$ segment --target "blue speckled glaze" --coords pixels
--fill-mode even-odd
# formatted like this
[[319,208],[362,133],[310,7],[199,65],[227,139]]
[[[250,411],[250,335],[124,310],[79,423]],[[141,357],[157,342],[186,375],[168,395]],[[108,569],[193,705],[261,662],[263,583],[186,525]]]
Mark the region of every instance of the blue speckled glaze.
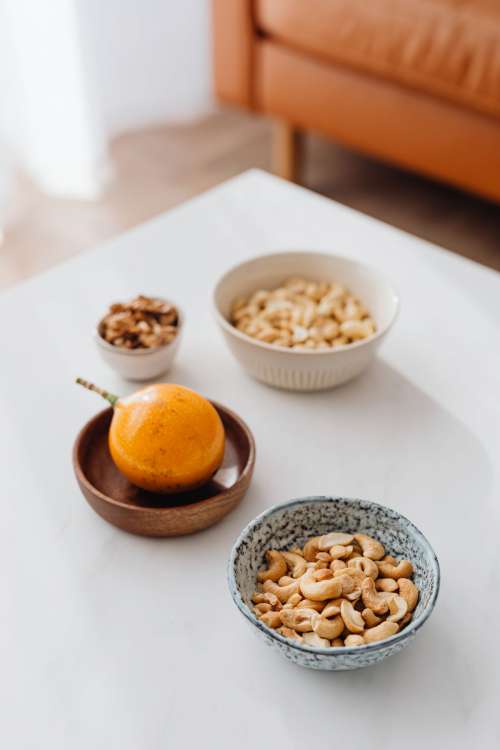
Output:
[[[373,502],[356,499],[320,496],[299,499],[271,507],[247,525],[234,544],[228,566],[228,582],[231,595],[238,608],[268,645],[279,651],[288,659],[302,666],[323,670],[349,670],[372,665],[401,650],[411,642],[432,611],[438,595],[440,578],[439,564],[435,553],[423,534],[405,517],[393,510]],[[251,598],[255,590],[257,572],[264,564],[264,554],[269,548],[285,550],[297,545],[301,546],[311,537],[323,534],[330,531],[343,531],[351,533],[364,533],[374,537],[384,544],[387,554],[411,560],[415,568],[414,581],[420,591],[420,597],[411,622],[399,633],[383,641],[355,648],[318,648],[297,643],[285,638],[259,621],[253,613]]]

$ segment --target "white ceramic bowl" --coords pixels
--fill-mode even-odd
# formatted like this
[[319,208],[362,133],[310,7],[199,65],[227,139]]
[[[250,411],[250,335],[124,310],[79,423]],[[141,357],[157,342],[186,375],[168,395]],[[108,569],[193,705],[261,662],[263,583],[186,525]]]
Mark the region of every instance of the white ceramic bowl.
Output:
[[[216,285],[213,298],[216,318],[229,348],[244,370],[257,379],[270,385],[285,389],[301,391],[315,391],[335,387],[359,375],[370,363],[397,316],[399,305],[397,294],[384,276],[372,267],[345,257],[316,252],[284,252],[259,257],[243,263],[226,272]],[[368,339],[331,350],[293,350],[258,341],[237,330],[229,321],[231,306],[237,297],[246,296],[259,289],[274,289],[290,276],[299,276],[319,281],[336,281],[346,286],[369,310],[376,323],[376,333]]]
[[165,373],[171,368],[179,346],[184,323],[184,315],[177,304],[173,303],[176,307],[178,314],[177,334],[171,342],[154,348],[129,350],[114,346],[103,339],[99,332],[99,322],[94,333],[94,339],[99,352],[104,361],[121,376],[127,380],[140,382],[150,380]]

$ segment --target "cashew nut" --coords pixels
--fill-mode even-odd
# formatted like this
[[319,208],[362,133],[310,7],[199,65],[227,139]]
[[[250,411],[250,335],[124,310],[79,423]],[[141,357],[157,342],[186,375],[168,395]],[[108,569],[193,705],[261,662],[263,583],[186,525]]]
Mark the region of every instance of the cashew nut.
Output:
[[315,571],[319,570],[323,570],[329,568],[329,563],[326,561],[321,560],[317,560],[313,562],[307,562],[307,566],[306,573],[310,570]]
[[341,639],[343,638],[336,638],[331,641],[331,646],[334,647],[343,647],[344,645],[344,641]]
[[347,575],[353,580],[356,588],[360,588],[363,581],[366,577],[363,572],[354,568],[349,568],[342,570],[334,572],[334,578],[342,578]]
[[385,553],[384,547],[381,543],[365,534],[357,534],[353,537],[359,544],[363,552],[363,556],[373,560],[379,560],[383,558]]
[[331,579],[333,576],[333,572],[328,568],[324,569],[315,570],[313,576],[315,580],[320,581],[328,579]]
[[263,591],[273,593],[278,598],[281,603],[285,603],[293,594],[298,593],[299,589],[299,581],[294,581],[286,586],[280,586],[276,583],[270,580],[266,580],[263,585],[265,590]]
[[402,560],[396,565],[383,561],[378,564],[379,570],[383,577],[396,579],[403,578],[409,578],[413,573],[413,564],[408,560]]
[[361,614],[365,622],[367,627],[370,628],[375,626],[379,624],[382,620],[369,608],[364,608]]
[[318,560],[314,563],[309,565],[315,570],[329,569],[329,562],[324,560]]
[[356,541],[352,543],[352,551],[348,558],[346,559],[350,560],[354,559],[356,557],[363,557],[363,551],[357,542]]
[[357,647],[365,645],[365,641],[363,637],[364,636],[352,634],[346,637],[343,644],[347,647]]
[[332,556],[327,552],[318,552],[316,555],[316,560],[321,561],[329,562],[332,560]]
[[335,599],[331,601],[326,605],[322,611],[322,615],[327,618],[339,615],[340,613],[340,606],[343,599],[339,598],[340,599]]
[[361,595],[361,590],[360,588],[356,588],[355,590],[348,594],[346,596],[347,599],[352,602],[356,602],[360,599]]
[[302,643],[304,639],[294,630],[287,627],[283,626],[276,631],[285,637],[294,640],[299,641],[297,642]]
[[312,562],[316,560],[316,555],[320,550],[319,544],[321,537],[314,537],[309,539],[305,545],[303,551],[304,557],[307,561]]
[[312,601],[308,599],[303,599],[300,603],[300,608],[305,608],[317,611],[317,612],[321,612],[325,606],[325,602],[316,601]]
[[341,617],[347,629],[353,633],[362,633],[365,628],[365,623],[360,613],[356,610],[354,608],[350,601],[344,600],[341,604]]
[[285,604],[283,606],[288,609],[291,608],[296,607],[299,603],[303,601],[302,596],[298,593],[294,593],[296,594],[292,594]]
[[354,549],[352,553],[346,558],[347,562],[347,563],[351,560],[359,558],[363,556],[361,550]]
[[399,622],[406,614],[408,610],[408,605],[406,601],[403,597],[394,594],[389,601],[389,610],[391,614],[387,617],[387,621],[392,622]]
[[274,550],[270,550],[266,552],[266,559],[268,564],[268,568],[259,572],[257,576],[258,580],[262,582],[267,580],[278,581],[282,576],[286,574],[287,569],[287,565],[282,553]]
[[340,332],[350,339],[355,340],[368,338],[374,331],[373,323],[368,319],[366,320],[346,320],[340,324]]
[[286,575],[284,576],[283,576],[278,580],[278,584],[281,586],[286,586],[294,582],[295,579],[292,577]]
[[[361,595],[361,584],[365,577],[362,571],[351,568],[347,568],[347,570],[334,571],[334,579],[340,579],[343,583],[343,594],[349,601],[357,601]],[[347,578],[351,579],[351,584],[345,579]]]
[[376,563],[372,560],[366,557],[358,557],[348,561],[348,571],[351,569],[362,572],[366,576],[376,579],[379,574],[379,569]]
[[270,592],[267,592],[261,595],[264,597],[264,601],[265,601],[270,604],[274,608],[281,608],[281,605],[279,600],[276,596],[276,595]]
[[362,599],[365,607],[371,609],[376,614],[385,614],[388,610],[388,603],[387,598],[394,595],[383,592],[378,592],[375,587],[375,583],[372,578],[367,577],[363,580],[361,585]]
[[330,548],[329,555],[334,559],[338,559],[347,558],[353,551],[352,545],[345,546],[341,545],[335,545]]
[[387,562],[393,565],[397,565],[398,564],[396,559],[392,556],[388,555],[385,555],[381,562]]
[[262,593],[255,592],[252,596],[252,600],[254,604],[264,603],[267,601],[265,595]]
[[334,559],[330,564],[330,568],[334,573],[339,570],[345,570],[347,567],[346,563],[342,560],[338,559]]
[[358,300],[353,297],[347,297],[343,311],[342,318],[341,317],[342,322],[349,320],[361,320],[367,315],[367,311],[362,304],[360,304]]
[[347,546],[345,545],[350,545],[353,540],[353,536],[349,534],[341,532],[331,532],[324,535],[319,538],[319,550],[328,550],[332,547],[338,545]]
[[260,616],[260,621],[264,622],[264,624],[273,629],[278,628],[282,623],[280,615],[280,612],[272,611],[268,611]]
[[315,632],[305,632],[303,638],[304,641],[307,645],[322,648],[327,648],[330,646],[330,642],[328,639],[322,638]]
[[271,610],[272,608],[270,604],[266,602],[265,603],[261,603],[257,604],[254,608],[254,613],[258,616],[267,612]]
[[333,571],[334,578],[340,578],[347,575],[351,578],[358,584],[365,578],[365,574],[360,570],[348,566],[345,568]]
[[293,609],[283,609],[278,613],[280,617],[280,623],[287,627],[292,628],[298,632],[302,633],[312,631],[312,619],[315,614],[314,610],[302,608],[297,608]]
[[398,584],[395,579],[389,578],[378,578],[375,583],[376,589],[380,591],[389,592],[393,593],[398,590]]
[[304,597],[313,601],[323,601],[329,599],[336,598],[340,596],[342,589],[342,582],[335,578],[320,581],[316,581],[313,576],[311,571],[307,571],[300,580],[300,589]]
[[400,630],[404,628],[411,620],[413,616],[413,612],[408,611],[404,617],[403,617],[399,623],[400,629]]
[[344,627],[344,623],[341,616],[337,616],[332,619],[328,619],[321,614],[314,613],[312,620],[313,631],[317,633],[321,637],[326,638],[330,640],[338,637],[343,631]]
[[410,580],[404,577],[398,579],[397,583],[399,588],[400,596],[406,600],[408,607],[408,611],[412,613],[415,608],[419,597],[419,591],[415,584]]
[[307,568],[307,564],[302,555],[294,552],[283,552],[282,555],[285,560],[293,578],[296,579],[303,575],[306,571]]
[[348,574],[348,571],[346,572],[343,571],[341,575],[335,574],[335,580],[341,581],[342,587],[341,592],[342,596],[346,596],[351,593],[356,589],[356,580]]
[[373,643],[388,638],[398,632],[399,628],[398,624],[394,622],[390,622],[386,620],[378,625],[365,631],[364,636],[364,640],[366,644]]

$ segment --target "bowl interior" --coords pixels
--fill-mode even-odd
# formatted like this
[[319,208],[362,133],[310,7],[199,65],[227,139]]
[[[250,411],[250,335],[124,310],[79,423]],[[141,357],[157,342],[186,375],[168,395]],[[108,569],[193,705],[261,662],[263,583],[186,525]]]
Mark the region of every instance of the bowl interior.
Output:
[[114,354],[125,357],[144,357],[176,346],[180,337],[183,328],[184,320],[184,316],[183,312],[177,303],[161,298],[166,302],[175,306],[177,311],[176,335],[170,342],[161,344],[157,346],[146,348],[128,349],[116,346],[107,341],[102,334],[102,326],[105,315],[99,320],[95,328],[94,337],[97,345]]
[[253,465],[254,457],[254,448],[253,439],[246,425],[231,412],[218,404],[213,403],[223,422],[226,434],[225,451],[222,465],[211,480],[198,489],[173,495],[162,495],[146,491],[130,483],[114,464],[108,446],[108,435],[112,414],[112,408],[102,411],[88,423],[78,438],[75,447],[75,467],[90,490],[111,502],[116,502],[132,509],[157,508],[170,508],[208,500],[222,495],[233,490]]
[[395,511],[372,502],[342,498],[329,498],[321,497],[294,501],[271,509],[257,518],[246,528],[236,543],[231,557],[229,574],[241,602],[248,610],[251,619],[255,619],[251,611],[251,598],[256,586],[256,576],[259,569],[265,565],[264,553],[269,549],[286,550],[297,544],[301,546],[311,537],[336,530],[354,533],[364,533],[374,537],[384,544],[387,553],[397,558],[410,559],[416,570],[413,579],[420,591],[419,601],[410,627],[413,631],[431,608],[439,589],[439,568],[436,556],[430,545],[420,531],[407,519]]
[[300,276],[313,280],[336,281],[344,285],[363,302],[373,316],[379,331],[386,329],[392,322],[397,311],[398,303],[397,296],[386,278],[372,267],[344,257],[314,252],[287,252],[259,257],[239,265],[226,273],[217,284],[214,294],[215,307],[221,316],[228,321],[232,304],[237,297],[247,296],[259,289],[271,289],[277,287],[290,276]]

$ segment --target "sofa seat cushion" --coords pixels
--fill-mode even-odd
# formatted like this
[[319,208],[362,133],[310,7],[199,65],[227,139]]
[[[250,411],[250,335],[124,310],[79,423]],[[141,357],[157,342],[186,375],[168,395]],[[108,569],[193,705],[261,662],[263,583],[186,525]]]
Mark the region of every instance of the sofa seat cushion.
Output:
[[379,77],[446,99],[460,105],[500,118],[500,0],[255,0],[255,22],[258,29],[267,36],[302,53]]

